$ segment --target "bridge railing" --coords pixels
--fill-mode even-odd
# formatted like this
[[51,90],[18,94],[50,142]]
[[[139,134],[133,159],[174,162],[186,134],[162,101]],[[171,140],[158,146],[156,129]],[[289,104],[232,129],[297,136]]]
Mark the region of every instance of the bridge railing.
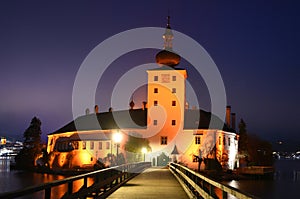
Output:
[[169,166],[170,171],[174,174],[179,181],[186,187],[193,197],[200,198],[207,198],[211,199],[216,198],[221,198],[223,199],[228,198],[229,193],[230,195],[240,199],[250,199],[257,198],[249,194],[243,192],[233,187],[215,181],[192,170],[184,166],[174,163],[170,163]]
[[[141,162],[137,163],[127,164],[104,169],[66,178],[61,180],[58,180],[42,184],[37,186],[33,186],[18,190],[4,193],[0,193],[0,198],[13,198],[33,195],[38,192],[44,192],[43,195],[45,199],[56,198],[56,196],[51,197],[54,189],[62,185],[66,185],[66,188],[65,188],[61,198],[84,198],[90,196],[101,198],[105,198],[115,190],[127,181],[145,169],[151,166],[151,162]],[[79,180],[84,180],[80,188],[76,191],[74,191],[74,183]],[[91,178],[93,183],[87,183]]]

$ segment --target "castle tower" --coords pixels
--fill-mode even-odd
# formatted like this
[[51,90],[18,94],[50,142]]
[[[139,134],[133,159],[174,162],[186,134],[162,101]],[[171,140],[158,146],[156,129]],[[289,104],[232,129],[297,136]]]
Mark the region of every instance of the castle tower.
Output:
[[187,77],[187,73],[185,69],[175,68],[180,62],[180,56],[173,51],[172,46],[173,34],[170,25],[170,17],[168,17],[168,21],[166,29],[163,35],[164,43],[164,49],[156,55],[156,62],[160,67],[158,68],[147,70],[148,76],[148,132],[151,132],[155,134],[150,138],[150,143],[156,143],[156,146],[151,146],[155,149],[163,148],[171,142],[178,132],[182,132],[184,123],[185,95],[185,81]]

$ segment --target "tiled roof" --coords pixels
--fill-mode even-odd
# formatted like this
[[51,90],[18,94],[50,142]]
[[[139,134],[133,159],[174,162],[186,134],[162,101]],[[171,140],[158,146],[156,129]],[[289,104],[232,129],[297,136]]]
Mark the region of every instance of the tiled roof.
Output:
[[146,128],[147,124],[147,111],[140,109],[135,109],[133,110],[129,110],[110,112],[106,112],[102,113],[92,114],[81,116],[77,118],[51,134],[55,134],[60,133],[77,131],[92,130],[102,130],[117,129],[132,128],[141,129]]
[[[135,109],[133,110],[128,110],[109,112],[100,113],[81,116],[77,118],[51,134],[55,134],[67,132],[81,131],[96,130],[124,129],[147,129],[147,109],[144,110],[140,109]],[[228,132],[235,132],[235,130],[228,127],[221,119],[214,115],[209,112],[198,110],[185,110],[185,114],[184,129],[221,129]],[[212,121],[210,125],[211,119]]]

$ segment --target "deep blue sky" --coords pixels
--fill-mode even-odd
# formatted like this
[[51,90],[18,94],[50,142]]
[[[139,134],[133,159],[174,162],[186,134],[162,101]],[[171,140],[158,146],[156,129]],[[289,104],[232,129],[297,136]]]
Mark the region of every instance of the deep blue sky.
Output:
[[[264,138],[272,141],[281,140],[294,140],[290,145],[300,147],[300,124],[299,120],[300,106],[299,82],[300,72],[299,47],[300,42],[299,38],[300,32],[299,16],[300,4],[296,1],[228,1],[224,2],[208,1],[125,1],[79,1],[47,1],[47,3],[38,1],[0,1],[0,135],[21,138],[24,131],[28,126],[32,117],[36,116],[41,119],[44,136],[52,132],[72,120],[72,89],[76,74],[83,60],[94,47],[107,38],[122,31],[134,28],[151,26],[158,27],[165,27],[168,10],[171,16],[171,24],[172,28],[190,36],[202,45],[209,53],[217,65],[223,78],[227,94],[227,99],[238,119],[242,118],[247,122],[249,132],[257,134]],[[127,67],[154,61],[155,51],[131,53],[131,57],[125,56],[119,60],[110,68],[111,74],[122,74]],[[209,109],[207,93],[204,88],[202,93],[198,93],[200,106],[205,109]],[[110,105],[105,99],[106,93],[100,92],[97,97],[101,110],[106,111]],[[198,79],[187,66],[191,82],[197,83]],[[116,75],[109,79],[118,79]],[[107,82],[108,86],[114,82]]]

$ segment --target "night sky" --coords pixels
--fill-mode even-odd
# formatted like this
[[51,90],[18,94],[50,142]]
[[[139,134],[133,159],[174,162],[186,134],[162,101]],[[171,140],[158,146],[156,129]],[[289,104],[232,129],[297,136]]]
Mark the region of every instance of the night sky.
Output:
[[[300,104],[300,61],[299,56],[300,36],[300,3],[296,1],[231,1],[221,2],[212,1],[125,1],[55,1],[39,2],[41,1],[0,1],[0,135],[10,139],[14,138],[21,139],[32,118],[37,115],[41,120],[44,141],[47,134],[56,130],[72,120],[72,90],[77,71],[88,53],[101,42],[113,35],[126,30],[141,27],[165,27],[168,12],[171,16],[171,27],[193,38],[205,48],[218,67],[225,85],[228,103],[237,115],[237,119],[244,118],[248,131],[272,142],[280,141],[291,150],[300,149],[300,124],[299,120]],[[110,90],[121,75],[133,66],[153,62],[156,50],[145,50],[130,53],[121,57],[112,64],[99,84],[96,99],[101,111],[107,111],[110,106]],[[188,62],[183,61],[181,67],[188,69],[189,79],[197,91],[200,107],[210,111],[209,97],[201,76],[197,75]],[[143,100],[143,87],[136,101]],[[174,38],[174,49],[176,49],[176,38]]]

